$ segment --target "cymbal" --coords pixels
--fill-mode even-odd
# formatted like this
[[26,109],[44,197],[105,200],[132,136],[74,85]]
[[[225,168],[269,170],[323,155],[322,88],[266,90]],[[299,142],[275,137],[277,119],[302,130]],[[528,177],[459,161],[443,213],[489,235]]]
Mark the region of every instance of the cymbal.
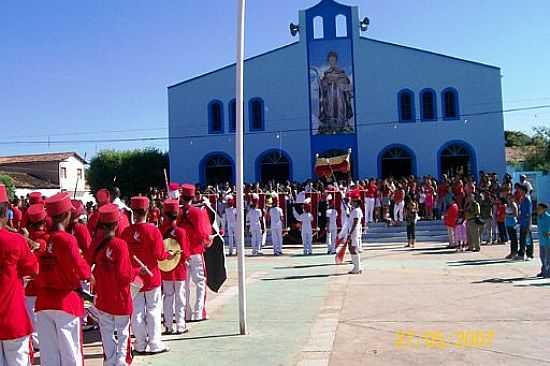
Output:
[[174,254],[174,258],[164,260],[158,262],[160,270],[164,272],[169,272],[176,268],[180,261],[181,257],[181,249],[179,243],[173,238],[165,238],[164,241],[164,246],[166,251]]

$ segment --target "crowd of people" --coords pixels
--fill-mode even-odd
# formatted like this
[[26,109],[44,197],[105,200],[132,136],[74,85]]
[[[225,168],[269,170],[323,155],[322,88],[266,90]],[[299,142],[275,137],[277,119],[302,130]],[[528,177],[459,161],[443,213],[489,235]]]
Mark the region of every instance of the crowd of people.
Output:
[[[81,325],[88,315],[97,321],[101,333],[106,365],[129,365],[133,354],[155,354],[169,351],[161,339],[161,334],[181,334],[188,331],[187,322],[206,320],[206,274],[203,255],[217,237],[224,237],[229,257],[237,252],[236,222],[237,217],[235,189],[228,184],[200,188],[193,185],[172,183],[165,189],[152,189],[146,194],[123,200],[118,189],[100,189],[95,194],[96,201],[85,204],[62,192],[46,198],[37,192],[9,201],[5,187],[0,185],[0,328],[3,356],[10,365],[30,365],[31,350],[40,351],[42,365],[74,365],[82,363]],[[300,184],[288,182],[284,184],[246,185],[243,199],[246,212],[246,227],[253,255],[262,255],[266,242],[271,241],[274,256],[281,256],[285,243],[302,243],[304,255],[313,255],[313,241],[327,242],[327,254],[343,255],[349,248],[353,266],[350,274],[362,273],[361,258],[363,233],[372,222],[381,222],[388,226],[406,225],[408,248],[416,245],[416,223],[420,220],[441,220],[448,228],[449,246],[459,251],[479,251],[481,244],[511,243],[508,259],[531,260],[534,254],[531,230],[533,216],[538,219],[540,241],[541,277],[550,277],[550,213],[546,204],[539,202],[533,215],[533,187],[524,176],[516,185],[508,175],[499,181],[496,175],[480,172],[478,183],[473,177],[409,177],[336,182],[311,181]],[[132,352],[130,345],[130,328],[135,338]],[[161,271],[162,263],[174,264]]]

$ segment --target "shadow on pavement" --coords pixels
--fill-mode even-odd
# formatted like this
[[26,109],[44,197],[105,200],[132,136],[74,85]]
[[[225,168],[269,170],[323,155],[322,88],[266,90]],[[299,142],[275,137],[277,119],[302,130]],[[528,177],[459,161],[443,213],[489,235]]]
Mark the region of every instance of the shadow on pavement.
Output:
[[427,251],[423,251],[418,253],[414,253],[412,254],[416,256],[419,255],[436,255],[449,254],[453,254],[457,253],[456,249],[440,248],[442,249]]
[[186,340],[194,340],[207,339],[222,338],[237,337],[241,335],[237,333],[232,333],[230,334],[212,335],[206,336],[186,337],[181,337],[167,338],[163,339],[163,342],[170,342]]
[[328,263],[326,264],[319,264],[305,265],[287,266],[279,267],[275,267],[273,268],[279,270],[286,269],[305,269],[310,268],[323,267],[338,266],[338,264],[332,263]]
[[291,276],[276,278],[268,278],[260,279],[263,281],[270,281],[291,280],[298,280],[316,278],[325,278],[342,276],[346,276],[349,274],[347,273],[337,273],[333,274],[327,274],[307,275],[303,275]]
[[498,264],[509,263],[513,263],[516,261],[505,259],[472,259],[474,260],[469,260],[457,261],[447,262],[447,265],[452,266],[472,266],[485,265]]
[[524,281],[535,280],[539,278],[533,276],[531,277],[526,277],[506,278],[493,278],[477,281],[470,282],[473,284],[494,283],[509,283],[521,281]]

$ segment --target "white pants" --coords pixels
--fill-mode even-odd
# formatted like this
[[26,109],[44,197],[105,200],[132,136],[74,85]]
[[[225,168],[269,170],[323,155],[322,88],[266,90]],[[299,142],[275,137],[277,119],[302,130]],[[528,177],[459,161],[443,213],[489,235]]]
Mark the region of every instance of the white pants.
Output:
[[304,254],[312,254],[312,232],[308,231],[303,231],[302,229],[301,234],[301,236],[303,244],[304,250]]
[[17,339],[9,340],[4,340],[0,341],[0,366],[30,366],[31,364],[29,344],[29,336],[25,336]]
[[263,237],[261,230],[251,230],[251,237],[252,253],[254,254],[261,253],[262,249],[262,239],[263,241],[262,235]]
[[[205,304],[206,300],[206,273],[204,261],[202,254],[190,255],[188,266],[188,277],[185,285],[186,291],[187,306],[186,307],[186,320],[205,320],[207,317]],[[195,286],[196,291],[195,298],[195,302],[192,308],[190,303],[191,297],[191,281]]]
[[337,228],[335,226],[334,228],[330,228],[327,230],[326,237],[327,250],[331,253],[334,253],[336,249],[337,232]]
[[[114,315],[98,310],[97,311],[98,319],[105,359],[103,365],[106,366],[128,366],[127,357],[131,350],[130,343],[130,315]],[[115,337],[115,331],[116,333],[116,340]]]
[[367,196],[366,201],[366,218],[365,218],[367,222],[373,222],[374,220],[373,216],[375,205],[375,198],[368,198]]
[[60,310],[42,310],[37,313],[37,327],[41,349],[40,356],[42,366],[83,366],[81,331],[81,318]]
[[25,302],[27,311],[32,323],[33,328],[33,332],[31,336],[32,345],[34,350],[38,350],[40,348],[39,346],[39,342],[37,330],[37,317],[35,311],[36,296],[26,296],[25,298]]
[[227,230],[227,237],[229,254],[231,255],[235,252],[234,251],[236,252],[236,247],[235,228],[233,227],[228,227]]
[[161,286],[145,292],[140,292],[134,297],[133,302],[134,308],[131,319],[131,323],[135,339],[134,347],[138,352],[145,352],[148,345],[151,352],[156,352],[166,349],[165,345],[161,342],[161,311],[162,307],[161,298]]
[[395,204],[394,207],[394,220],[396,221],[403,222],[404,200],[400,202]]
[[174,331],[173,322],[175,313],[176,327],[176,331],[181,332],[186,329],[185,317],[186,295],[185,284],[186,286],[186,281],[162,281],[162,288],[164,297],[163,301],[164,327],[169,331]]
[[277,254],[282,253],[283,238],[282,235],[282,228],[280,227],[276,227],[271,229],[271,236],[274,254]]

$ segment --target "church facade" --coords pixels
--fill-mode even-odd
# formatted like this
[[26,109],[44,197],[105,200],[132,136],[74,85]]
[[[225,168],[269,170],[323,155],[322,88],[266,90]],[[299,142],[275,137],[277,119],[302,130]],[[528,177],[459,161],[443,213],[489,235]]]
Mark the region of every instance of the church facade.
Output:
[[[245,136],[245,181],[292,180],[302,181],[314,177],[316,156],[329,157],[351,152],[352,176],[358,178],[416,175],[468,174],[475,175],[481,170],[503,174],[505,170],[504,135],[500,68],[493,66],[368,38],[362,35],[368,26],[368,19],[360,20],[358,8],[340,4],[332,0],[322,0],[319,4],[299,12],[299,25],[291,25],[291,30],[299,37],[299,41],[245,60],[244,116]],[[234,183],[235,175],[235,64],[168,87],[171,180],[213,184],[228,181]]]

